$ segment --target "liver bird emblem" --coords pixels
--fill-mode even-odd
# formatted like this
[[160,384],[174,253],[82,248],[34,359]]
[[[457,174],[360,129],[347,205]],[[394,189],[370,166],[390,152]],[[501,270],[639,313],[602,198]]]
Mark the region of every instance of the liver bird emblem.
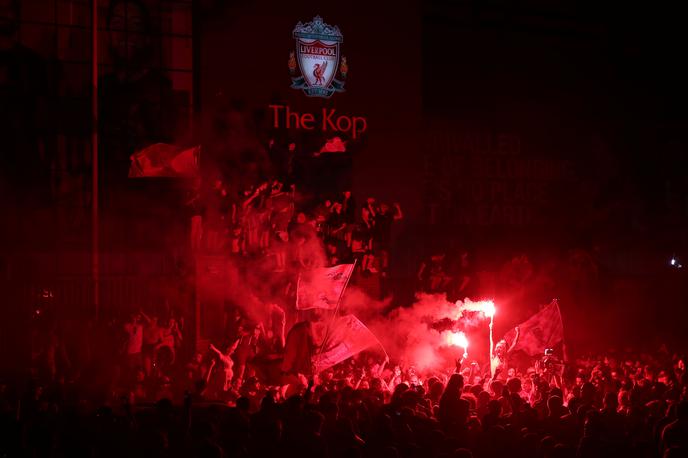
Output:
[[313,70],[313,74],[316,78],[315,83],[316,85],[320,85],[324,84],[324,74],[327,67],[327,61],[322,62],[324,63],[316,63],[314,66]]

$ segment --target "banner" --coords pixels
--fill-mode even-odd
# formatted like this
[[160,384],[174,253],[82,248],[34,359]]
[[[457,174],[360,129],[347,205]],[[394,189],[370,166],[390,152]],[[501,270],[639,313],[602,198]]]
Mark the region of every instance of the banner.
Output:
[[318,373],[347,359],[372,346],[381,344],[372,332],[359,320],[353,315],[347,315],[337,319],[333,323],[326,341],[324,342],[322,351],[319,356],[315,355],[315,372]]
[[199,172],[200,146],[184,149],[177,146],[161,143],[156,143],[141,150],[135,153],[131,157],[131,165],[128,173],[129,178],[166,177],[175,177],[188,178],[198,176]]
[[[519,325],[520,333],[519,340],[514,348],[514,351],[522,351],[531,356],[537,356],[542,355],[545,349],[554,347],[558,343],[563,342],[563,325],[559,308],[557,301],[553,301],[539,312],[524,322]],[[505,336],[505,340],[509,341],[513,341],[515,334],[515,329],[511,329]]]
[[342,264],[328,268],[320,268],[301,273],[298,277],[296,307],[298,310],[321,309],[334,310],[339,300],[353,271],[354,264]]

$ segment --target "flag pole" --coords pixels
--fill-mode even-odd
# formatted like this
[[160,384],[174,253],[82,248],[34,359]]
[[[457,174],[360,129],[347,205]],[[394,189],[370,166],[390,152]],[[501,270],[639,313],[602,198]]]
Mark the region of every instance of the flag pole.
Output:
[[492,363],[494,350],[493,333],[493,316],[490,316],[489,329],[490,351],[490,376],[494,378],[494,376],[492,369]]
[[558,298],[553,298],[551,302],[556,306],[562,328],[562,349],[563,359],[565,363],[568,363],[569,358],[568,357],[568,349],[566,345],[565,338],[566,334],[564,329],[563,320],[561,316],[561,311],[559,306],[559,302]]
[[316,367],[320,362],[321,356],[326,342],[329,337],[331,326],[338,312],[344,292],[350,280],[354,273],[357,261],[355,258],[352,266],[351,273],[348,277],[342,289],[338,298],[336,306],[332,316],[328,323],[323,340],[321,343],[320,347],[316,361]]
[[92,233],[92,247],[91,260],[93,291],[93,295],[95,319],[98,320],[100,315],[100,296],[99,247],[100,243],[99,238],[99,184],[98,125],[99,121],[98,116],[98,67],[99,63],[98,50],[98,0],[92,0],[91,4],[92,10],[92,28],[91,32],[92,44],[92,59],[91,73],[92,81],[91,120],[92,124],[91,129],[92,181],[92,225],[91,229]]

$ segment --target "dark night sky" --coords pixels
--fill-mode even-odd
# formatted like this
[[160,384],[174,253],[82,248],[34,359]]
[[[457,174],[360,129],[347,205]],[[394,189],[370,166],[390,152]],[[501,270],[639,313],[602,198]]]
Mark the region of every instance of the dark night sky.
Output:
[[[653,220],[661,226],[667,188],[678,191],[685,207],[685,143],[686,67],[681,59],[686,43],[686,33],[682,23],[684,7],[647,9],[626,5],[621,8],[579,5],[573,3],[523,2],[516,6],[509,2],[457,2],[450,8],[440,1],[426,7],[423,32],[423,98],[425,114],[441,119],[453,119],[457,126],[470,124],[493,130],[517,131],[521,138],[524,154],[568,158],[574,162],[576,181],[603,181],[605,172],[617,186],[627,186],[633,200],[642,205],[644,218]],[[618,177],[611,176],[615,168],[607,166],[610,161],[616,164]],[[606,151],[607,158],[600,160],[600,150]]]

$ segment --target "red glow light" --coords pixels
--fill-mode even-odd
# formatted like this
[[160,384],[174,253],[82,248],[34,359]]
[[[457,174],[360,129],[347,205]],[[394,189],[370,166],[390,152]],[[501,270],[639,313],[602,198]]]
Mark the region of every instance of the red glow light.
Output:
[[450,332],[447,337],[449,345],[463,347],[461,348],[468,349],[468,340],[463,332]]
[[491,318],[496,314],[496,309],[494,303],[491,301],[484,301],[482,310],[486,317]]

